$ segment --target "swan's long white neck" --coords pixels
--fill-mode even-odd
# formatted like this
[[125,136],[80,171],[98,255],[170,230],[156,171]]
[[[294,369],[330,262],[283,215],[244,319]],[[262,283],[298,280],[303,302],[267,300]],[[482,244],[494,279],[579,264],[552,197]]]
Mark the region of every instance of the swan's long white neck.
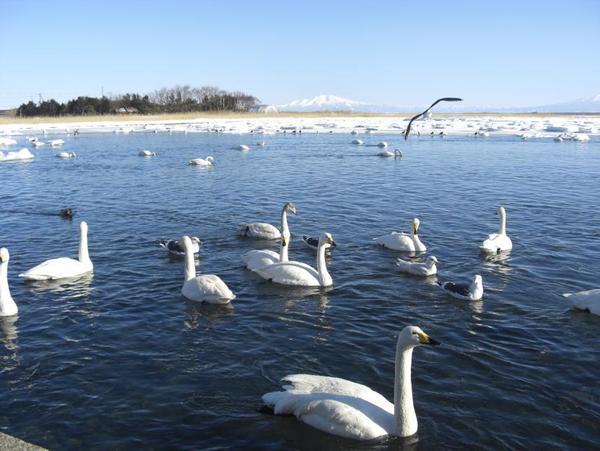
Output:
[[411,371],[413,347],[406,348],[398,342],[396,350],[395,371],[394,400],[394,414],[396,422],[398,436],[403,437],[407,437],[416,433],[418,428],[418,422],[414,408],[412,392]]
[[0,265],[0,316],[7,316],[16,314],[19,311],[11,295],[10,290],[8,284],[8,278],[7,274],[8,262],[2,262]]
[[184,278],[186,282],[196,277],[196,271],[194,259],[194,254],[188,246],[184,246],[185,252],[185,263]]
[[506,214],[504,209],[499,210],[499,234],[502,235],[506,235]]
[[415,247],[415,251],[420,252],[424,252],[426,248],[424,244],[420,241],[420,239],[418,235],[413,233],[413,237],[412,235],[414,245]]
[[82,263],[91,264],[91,262],[88,251],[87,228],[81,228],[80,231],[79,255],[79,261]]
[[282,208],[281,216],[282,238],[280,248],[280,262],[288,262],[288,254],[290,237],[290,233],[288,225],[286,207]]
[[326,243],[320,243],[318,248],[317,257],[317,270],[319,277],[319,281],[321,286],[332,286],[332,279],[327,269],[325,254],[326,254]]

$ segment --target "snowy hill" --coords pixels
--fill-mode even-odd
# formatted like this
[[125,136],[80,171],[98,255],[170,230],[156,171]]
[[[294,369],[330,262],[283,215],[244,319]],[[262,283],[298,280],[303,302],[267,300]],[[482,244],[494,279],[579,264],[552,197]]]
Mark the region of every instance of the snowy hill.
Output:
[[593,113],[600,113],[600,94],[590,97],[582,98],[569,102],[547,105],[531,108],[532,111],[545,112],[570,112]]
[[279,111],[307,112],[326,111],[355,111],[353,112],[382,111],[377,107],[364,102],[349,99],[333,95],[318,95],[318,96],[308,99],[295,100],[287,104],[279,105],[277,107]]

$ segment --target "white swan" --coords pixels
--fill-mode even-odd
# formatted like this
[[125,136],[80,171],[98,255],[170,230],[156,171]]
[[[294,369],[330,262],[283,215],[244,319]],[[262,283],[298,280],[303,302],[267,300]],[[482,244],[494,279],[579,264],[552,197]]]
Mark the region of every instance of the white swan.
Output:
[[36,139],[36,140],[31,142],[32,146],[38,148],[36,147],[41,147],[45,145],[45,143]]
[[55,259],[48,260],[19,275],[27,280],[41,281],[46,280],[53,280],[67,278],[74,278],[93,271],[93,265],[88,253],[88,242],[87,237],[88,227],[86,221],[80,222],[80,232],[79,255],[78,260],[64,257]]
[[567,298],[572,307],[579,310],[588,311],[593,314],[600,315],[600,289],[591,289],[593,290],[582,291],[575,293],[566,293],[562,295]]
[[146,157],[152,157],[157,156],[157,153],[149,150],[141,150],[138,154],[139,156]]
[[512,242],[506,233],[506,213],[504,207],[500,206],[498,210],[499,220],[499,231],[495,234],[490,234],[486,240],[485,239],[480,247],[480,251],[498,253],[505,251],[508,251],[512,249]]
[[317,268],[316,270],[307,264],[295,261],[281,262],[276,263],[260,268],[255,271],[262,278],[278,284],[294,286],[323,287],[331,286],[333,282],[331,277],[327,270],[325,257],[326,249],[335,244],[332,234],[324,233],[320,235],[317,257]]
[[389,435],[407,437],[415,434],[419,428],[413,402],[411,372],[413,348],[420,345],[439,345],[417,326],[405,326],[399,334],[396,347],[394,387],[394,403],[389,402],[384,396],[363,385],[343,379],[324,376],[301,374],[288,375],[282,379],[284,391],[272,392],[263,395],[262,400],[267,406],[271,407],[276,415],[293,415],[310,426],[331,434],[359,440],[370,440]]
[[424,263],[420,262],[412,262],[401,259],[397,259],[396,264],[401,272],[409,273],[414,275],[421,276],[431,276],[437,274],[437,265],[438,261],[435,256],[429,256]]
[[67,159],[75,158],[76,157],[76,153],[74,152],[68,152],[62,151],[64,152],[58,152],[55,156],[60,158]]
[[188,236],[183,236],[181,242],[185,250],[185,277],[181,292],[183,296],[192,301],[203,302],[214,304],[227,304],[236,297],[225,283],[217,275],[207,274],[197,276],[194,261],[194,253],[192,249],[192,242]]
[[192,165],[204,167],[211,167],[215,165],[213,156],[208,156],[204,159],[200,158],[193,159],[188,162],[189,165]]
[[0,138],[0,146],[9,146],[16,145],[17,143],[17,141],[11,138],[1,137]]
[[59,147],[64,145],[65,141],[61,139],[54,139],[49,142],[52,148],[53,147]]
[[386,235],[376,238],[376,243],[390,249],[407,252],[425,252],[427,249],[425,245],[420,241],[418,234],[418,230],[420,226],[420,221],[417,217],[413,219],[412,231],[410,235],[403,232],[392,232]]
[[288,225],[287,217],[287,213],[297,214],[296,207],[291,203],[286,203],[283,207],[281,213],[281,233],[282,235],[279,254],[267,249],[261,250],[252,250],[246,253],[242,256],[242,260],[248,269],[254,271],[259,268],[278,262],[284,262],[288,261],[288,254],[291,237]]
[[376,156],[387,158],[400,158],[400,160],[403,156],[402,152],[398,149],[395,149],[393,152],[389,150],[382,151],[376,154]]
[[481,275],[475,275],[471,283],[460,283],[446,282],[442,284],[438,283],[441,287],[441,288],[452,296],[459,299],[471,301],[479,301],[483,296],[484,289]]
[[250,147],[247,145],[241,144],[243,145],[239,145],[237,149],[241,151],[245,152],[250,150]]
[[[167,249],[169,253],[179,256],[185,256],[185,250],[179,240],[160,240],[159,245],[165,249]],[[199,253],[200,247],[202,243],[200,239],[196,237],[190,237],[191,245],[191,249],[194,254]]]
[[0,317],[16,315],[18,312],[18,308],[11,295],[8,283],[8,263],[10,258],[8,250],[5,248],[1,248],[0,251]]
[[27,148],[23,148],[18,151],[13,151],[5,153],[0,152],[0,162],[5,161],[27,161],[32,160],[35,156]]

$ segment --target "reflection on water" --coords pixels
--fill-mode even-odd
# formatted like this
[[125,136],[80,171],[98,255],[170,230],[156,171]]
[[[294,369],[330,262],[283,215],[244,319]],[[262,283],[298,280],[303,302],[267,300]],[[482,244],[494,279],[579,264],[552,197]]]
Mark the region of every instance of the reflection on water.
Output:
[[15,354],[18,349],[18,345],[17,340],[18,336],[16,323],[19,317],[17,314],[13,316],[5,317],[0,317],[0,337],[2,340],[2,342],[8,351],[15,352]]

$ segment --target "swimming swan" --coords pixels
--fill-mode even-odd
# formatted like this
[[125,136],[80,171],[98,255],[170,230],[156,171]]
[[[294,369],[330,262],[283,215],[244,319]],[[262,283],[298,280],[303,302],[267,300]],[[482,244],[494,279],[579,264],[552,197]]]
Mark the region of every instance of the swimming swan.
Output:
[[278,415],[293,415],[307,424],[325,432],[344,437],[361,440],[370,440],[389,435],[407,437],[416,434],[418,427],[417,417],[414,409],[411,376],[412,357],[413,349],[420,345],[439,345],[417,326],[405,326],[399,334],[396,347],[394,389],[394,403],[389,402],[384,396],[363,385],[343,379],[324,376],[301,374],[288,375],[282,379],[284,391],[272,392],[263,395],[262,401]]
[[74,278],[93,271],[93,265],[88,253],[88,242],[87,237],[88,227],[86,221],[80,222],[80,232],[79,255],[78,260],[64,257],[55,259],[48,260],[19,275],[27,280],[41,281],[48,280],[53,280],[67,278]]
[[438,283],[442,289],[452,296],[458,299],[470,301],[479,301],[483,296],[484,290],[481,275],[475,275],[471,283],[472,284],[464,283],[460,283],[446,282],[442,284]]
[[512,242],[506,233],[506,213],[504,207],[500,206],[498,210],[499,220],[499,229],[498,233],[490,234],[487,239],[483,241],[482,245],[480,247],[480,251],[487,252],[499,253],[504,251],[508,251],[512,249]]
[[152,157],[157,156],[157,153],[149,150],[141,150],[138,154],[139,156],[146,157]]
[[417,218],[413,218],[412,232],[410,235],[403,232],[392,232],[386,235],[376,238],[376,243],[387,248],[399,251],[410,252],[425,252],[427,249],[425,245],[420,241],[418,234],[418,230],[420,226],[420,220]]
[[393,152],[389,150],[382,151],[376,154],[376,156],[387,158],[398,158],[402,159],[403,155],[401,151],[399,149],[395,149]]
[[409,273],[414,275],[421,276],[431,276],[437,274],[437,265],[438,261],[435,256],[429,256],[424,263],[420,262],[412,262],[405,260],[401,259],[397,259],[396,264],[401,272]]
[[238,234],[242,236],[261,239],[268,240],[275,240],[281,238],[281,232],[274,226],[268,223],[255,222],[249,223],[243,223],[239,224]]
[[332,234],[324,233],[320,235],[318,252],[317,257],[317,268],[316,270],[307,264],[295,261],[279,262],[260,268],[255,271],[262,278],[278,284],[294,286],[323,287],[331,286],[333,282],[331,277],[327,270],[325,257],[326,249],[335,244]]
[[8,250],[5,248],[1,248],[0,251],[0,317],[16,315],[18,312],[18,308],[11,295],[8,283],[8,274],[7,276],[9,258],[10,258]]
[[218,276],[210,274],[205,274],[197,276],[194,261],[194,254],[192,248],[192,242],[188,236],[183,236],[181,242],[185,250],[185,277],[181,292],[183,296],[192,301],[203,302],[214,304],[227,304],[236,297],[223,281]]
[[0,152],[0,161],[27,161],[32,160],[35,156],[27,148],[23,148],[18,151],[13,151],[5,153]]
[[58,152],[55,156],[60,158],[67,159],[76,158],[76,153],[74,152],[68,152],[62,151],[64,152]]
[[206,159],[199,158],[193,159],[188,162],[188,165],[191,165],[205,167],[211,167],[215,165],[214,162],[214,158],[211,156],[207,156]]
[[575,293],[566,293],[562,295],[567,298],[572,307],[578,310],[588,311],[589,312],[596,315],[600,315],[600,289],[591,289],[593,290],[582,291]]
[[288,262],[288,254],[291,237],[288,225],[287,217],[287,213],[298,214],[295,205],[288,202],[283,207],[281,213],[281,224],[282,236],[279,254],[267,249],[261,250],[252,250],[246,253],[242,256],[242,260],[248,269],[254,271],[264,266],[279,262]]

